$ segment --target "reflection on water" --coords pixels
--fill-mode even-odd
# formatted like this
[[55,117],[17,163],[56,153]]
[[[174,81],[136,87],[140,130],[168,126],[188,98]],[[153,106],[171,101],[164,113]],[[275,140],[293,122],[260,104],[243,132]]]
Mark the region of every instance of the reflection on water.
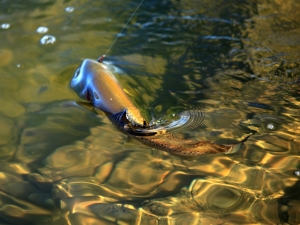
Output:
[[269,224],[300,224],[299,179],[300,126],[299,121],[299,15],[300,4],[296,1],[275,0],[271,1],[185,1],[145,1],[105,59],[118,68],[116,75],[127,93],[148,119],[165,117],[187,107],[203,109],[205,116],[202,126],[197,129],[186,129],[176,134],[182,137],[219,143],[238,143],[250,134],[253,134],[230,154],[206,155],[194,160],[186,160],[142,145],[126,137],[114,129],[106,117],[87,109],[76,103],[78,99],[68,86],[74,70],[84,58],[95,58],[104,53],[139,3],[138,1],[57,1],[53,0],[37,1],[0,1],[0,37],[0,126],[0,224]]

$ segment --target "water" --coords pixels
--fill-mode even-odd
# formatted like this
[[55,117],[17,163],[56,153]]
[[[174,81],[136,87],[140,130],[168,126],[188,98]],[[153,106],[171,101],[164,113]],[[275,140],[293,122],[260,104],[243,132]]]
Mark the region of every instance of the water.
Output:
[[[203,109],[205,116],[204,124],[199,128],[176,133],[181,137],[220,143],[237,143],[252,134],[233,154],[208,155],[189,161],[139,144],[119,133],[103,114],[96,114],[75,102],[79,100],[69,87],[69,82],[75,70],[84,58],[95,59],[106,52],[109,46],[139,3],[139,1],[62,1],[48,0],[12,1],[0,0],[0,33],[1,37],[0,48],[0,155],[1,159],[0,172],[0,224],[299,224],[299,132],[299,54],[300,50],[299,21],[300,3],[291,0],[255,1],[226,0],[221,1],[189,0],[145,1],[107,56],[106,61],[117,67],[116,74],[126,92],[149,120],[175,114],[189,107]],[[45,45],[40,42],[45,35],[55,36],[55,42]],[[38,27],[46,27],[50,33],[37,32]]]

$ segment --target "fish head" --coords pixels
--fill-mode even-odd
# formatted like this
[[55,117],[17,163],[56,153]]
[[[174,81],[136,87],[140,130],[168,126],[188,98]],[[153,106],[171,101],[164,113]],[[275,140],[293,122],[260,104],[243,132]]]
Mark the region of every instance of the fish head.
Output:
[[70,83],[70,88],[71,86],[72,90],[76,92],[79,97],[89,101],[92,101],[91,90],[92,92],[91,87],[93,87],[93,79],[96,75],[98,73],[102,71],[108,70],[108,66],[104,63],[89,59],[85,59],[81,64],[76,70]]

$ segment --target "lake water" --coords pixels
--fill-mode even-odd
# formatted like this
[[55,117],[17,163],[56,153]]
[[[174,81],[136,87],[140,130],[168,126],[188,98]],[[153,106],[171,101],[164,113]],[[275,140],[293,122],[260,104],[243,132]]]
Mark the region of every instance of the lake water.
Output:
[[300,79],[300,2],[292,0],[244,0],[145,0],[110,50],[105,60],[116,68],[116,76],[132,100],[148,119],[166,117],[190,108],[195,108],[205,113],[204,125],[193,129],[187,128],[175,134],[183,138],[226,144],[238,143],[250,135],[248,139],[231,154],[206,155],[192,160],[186,160],[135,142],[116,130],[104,114],[99,114],[82,106],[78,97],[68,86],[75,70],[85,58],[95,59],[105,53],[140,2],[129,0],[120,1],[64,0],[0,0],[0,160],[0,224],[148,224],[187,224],[300,224],[300,156]]

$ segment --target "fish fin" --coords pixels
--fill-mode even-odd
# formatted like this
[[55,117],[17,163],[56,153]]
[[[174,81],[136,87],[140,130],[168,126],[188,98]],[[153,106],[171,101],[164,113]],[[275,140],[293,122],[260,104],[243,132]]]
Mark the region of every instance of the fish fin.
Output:
[[241,138],[242,139],[241,142],[246,142],[248,139],[249,138],[256,133],[255,131],[252,133],[243,135]]
[[165,133],[165,130],[150,129],[139,127],[135,127],[130,125],[132,124],[126,124],[124,127],[124,131],[125,129],[127,133],[134,136],[154,136],[160,134]]
[[126,109],[123,110],[117,113],[113,114],[110,115],[111,118],[115,121],[121,124],[122,121],[122,126],[124,126],[127,122],[128,124],[128,121],[126,117]]
[[76,101],[77,104],[81,106],[90,110],[93,110],[94,106],[89,102],[81,101]]
[[225,153],[228,154],[232,154],[237,153],[243,150],[244,148],[245,150],[245,146],[244,142],[241,142],[237,144],[232,147],[229,151],[230,152]]

